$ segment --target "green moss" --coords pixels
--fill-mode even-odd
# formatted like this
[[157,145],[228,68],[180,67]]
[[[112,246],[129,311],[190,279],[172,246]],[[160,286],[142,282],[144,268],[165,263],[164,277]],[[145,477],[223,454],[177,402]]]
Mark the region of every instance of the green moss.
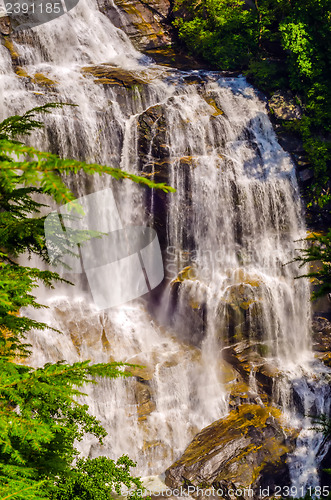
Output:
[[[228,443],[241,437],[246,435],[249,430],[252,426],[260,429],[265,427],[267,419],[271,416],[277,419],[281,418],[281,411],[271,406],[262,406],[251,404],[243,404],[236,409],[231,411],[228,416],[212,424],[199,433],[186,450],[183,456],[175,463],[173,467],[181,465],[190,465],[210,458],[219,452],[219,446],[224,446]],[[253,450],[255,445],[249,444],[250,445],[239,453],[234,460],[239,460]]]

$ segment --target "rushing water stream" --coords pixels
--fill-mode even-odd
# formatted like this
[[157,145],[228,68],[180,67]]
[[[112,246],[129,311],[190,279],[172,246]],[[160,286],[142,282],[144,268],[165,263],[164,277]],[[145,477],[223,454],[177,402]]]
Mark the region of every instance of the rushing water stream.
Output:
[[[128,182],[118,185],[103,177],[89,180],[82,176],[69,181],[79,197],[112,185],[123,224],[154,225],[162,242],[168,284],[152,304],[145,298],[100,312],[94,306],[88,294],[79,287],[42,293],[42,300],[51,306],[37,317],[62,331],[63,335],[47,332],[32,334],[33,352],[31,363],[38,365],[61,359],[73,362],[83,358],[102,363],[113,359],[146,366],[135,379],[104,381],[88,390],[88,405],[110,433],[103,448],[87,439],[80,445],[83,452],[93,457],[101,453],[114,457],[127,453],[138,462],[138,473],[145,475],[162,473],[184,450],[195,434],[205,426],[227,414],[229,397],[222,372],[222,348],[244,342],[259,346],[259,354],[285,374],[274,386],[274,400],[292,418],[296,411],[293,405],[293,386],[306,414],[329,412],[330,396],[324,370],[313,360],[310,339],[309,284],[304,280],[292,280],[298,273],[297,265],[287,263],[293,258],[297,240],[305,236],[305,227],[294,167],[289,157],[280,147],[267,115],[264,102],[244,78],[226,78],[217,73],[202,71],[185,72],[158,66],[134,49],[126,35],[115,27],[98,9],[93,0],[82,0],[74,10],[54,22],[15,35],[15,47],[19,55],[18,63],[31,76],[42,73],[57,84],[46,88],[14,74],[9,50],[0,45],[0,70],[1,118],[42,104],[57,101],[75,103],[79,107],[57,110],[46,118],[46,132],[35,133],[34,144],[62,155],[118,166],[130,172],[164,172],[167,182],[178,190],[164,201],[155,193],[146,197],[144,190]],[[317,465],[327,450],[321,450],[322,437],[309,429],[311,420],[296,415],[299,427],[303,426],[290,466],[292,482],[297,486],[318,484]],[[92,75],[82,74],[81,67],[103,63],[123,68],[144,83],[129,88],[96,84]],[[147,151],[142,146],[142,125],[151,142]],[[178,282],[169,284],[183,269],[187,269]],[[112,286],[111,275],[103,277]]]

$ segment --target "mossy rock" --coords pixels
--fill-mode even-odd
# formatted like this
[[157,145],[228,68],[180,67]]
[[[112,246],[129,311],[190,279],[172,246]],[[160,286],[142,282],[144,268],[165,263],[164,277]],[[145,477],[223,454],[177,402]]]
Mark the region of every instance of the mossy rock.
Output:
[[18,66],[15,68],[15,72],[17,76],[25,78],[30,78],[30,77],[25,69],[20,66]]
[[153,78],[153,72],[149,70],[149,73],[142,71],[131,71],[113,66],[109,64],[102,64],[100,65],[88,66],[81,68],[81,71],[84,76],[90,75],[94,77],[94,83],[115,86],[120,86],[131,89],[149,83]]
[[19,57],[19,55],[15,46],[13,42],[10,37],[5,37],[3,43],[3,45],[7,48],[10,53],[11,57],[14,63]]
[[140,50],[151,50],[166,47],[171,44],[170,23],[166,22],[171,9],[171,4],[169,0],[152,0],[148,2],[142,2],[138,0],[115,0],[116,7],[111,5],[111,2],[106,4],[104,8],[108,16],[112,21],[114,25],[124,30],[131,39],[133,44]]
[[196,278],[196,276],[194,268],[192,266],[188,266],[183,269],[183,270],[179,272],[177,276],[171,283],[171,285],[173,285],[177,283],[181,283],[186,280],[195,280]]
[[22,67],[20,66],[16,66],[15,71],[16,75],[21,78],[26,78],[30,80],[33,83],[46,88],[52,87],[58,83],[58,82],[49,78],[45,75],[42,73],[37,73],[36,72],[34,76],[29,75],[26,70]]
[[4,16],[0,18],[0,33],[3,35],[8,35],[12,33],[12,29],[11,20],[9,16]]
[[216,117],[217,116],[223,115],[224,113],[221,108],[217,105],[216,100],[211,96],[203,96],[206,102],[212,107],[214,111],[213,110],[212,116]]
[[269,105],[270,111],[274,114],[277,119],[287,121],[297,120],[301,118],[302,114],[300,107],[296,102],[293,94],[289,91],[276,91],[273,95],[269,101]]
[[57,82],[49,78],[45,75],[42,73],[36,73],[31,79],[32,82],[37,84],[41,86],[49,87],[53,86],[57,84]]
[[257,485],[270,465],[275,469],[282,469],[284,478],[288,476],[288,469],[286,463],[286,457],[289,452],[293,451],[295,432],[288,429],[284,432],[281,422],[281,411],[271,406],[262,406],[255,404],[243,404],[224,418],[215,422],[201,431],[188,446],[181,458],[174,463],[166,472],[166,484],[170,487],[177,488],[184,484],[197,486],[202,483],[212,485],[220,482],[247,487]]
[[151,367],[145,366],[134,366],[132,367],[127,367],[126,366],[125,371],[130,372],[130,374],[138,379],[138,381],[142,381],[145,382],[150,381],[153,377],[153,370]]

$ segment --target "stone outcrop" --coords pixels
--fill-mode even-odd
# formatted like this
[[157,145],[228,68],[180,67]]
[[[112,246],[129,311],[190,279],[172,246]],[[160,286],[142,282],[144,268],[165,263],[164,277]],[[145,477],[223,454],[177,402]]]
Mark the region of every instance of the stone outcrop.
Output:
[[284,430],[281,423],[281,413],[273,407],[245,404],[234,410],[226,417],[215,422],[198,433],[179,459],[166,472],[166,484],[173,489],[182,486],[191,486],[203,488],[220,487],[225,491],[229,488],[250,488],[257,489],[260,485],[269,484],[271,493],[275,484],[280,485],[289,484],[289,475],[286,460],[287,454],[294,449],[295,432],[288,429]]
[[271,111],[277,118],[282,120],[289,121],[297,120],[301,118],[301,110],[299,106],[295,101],[293,94],[289,91],[276,91],[269,100],[268,104]]
[[[169,148],[167,144],[166,135],[166,118],[163,106],[156,105],[149,108],[140,115],[138,121],[138,142],[139,168],[142,173],[151,176],[153,181],[169,184],[170,178]],[[146,202],[147,212],[153,205],[152,215],[154,222],[154,227],[157,231],[162,249],[166,247],[166,233],[164,220],[165,222],[167,218],[167,214],[169,195],[160,190],[146,190]]]
[[172,41],[170,24],[169,19],[171,11],[171,0],[154,0],[146,2],[142,0],[115,0],[114,5],[110,2],[105,2],[100,9],[110,18],[114,25],[122,29],[128,35],[135,46],[140,50],[154,49],[171,45]]
[[147,84],[151,81],[151,77],[149,78],[147,74],[142,71],[131,71],[116,67],[109,64],[100,64],[102,65],[87,66],[82,68],[81,71],[85,77],[86,76],[90,75],[94,77],[94,82],[98,84],[118,86],[129,88],[139,85]]
[[172,8],[173,3],[172,0],[153,0],[149,1],[139,0],[114,0],[114,3],[104,1],[100,8],[101,11],[107,15],[115,26],[123,30],[129,37],[136,48],[148,56],[152,57],[155,62],[162,65],[184,69],[199,69],[207,66],[185,52],[176,42],[176,36],[173,29],[172,24],[173,13]]
[[8,16],[2,16],[4,17],[0,17],[0,33],[3,35],[8,35],[12,33],[12,29],[10,17]]
[[313,347],[317,357],[325,364],[331,368],[331,321],[325,317],[318,314],[314,316],[312,328],[313,332]]
[[263,356],[263,344],[260,344],[253,341],[246,340],[238,343],[232,346],[228,346],[222,349],[223,358],[232,366],[241,377],[246,384],[250,384],[250,376],[254,375],[257,385],[257,389],[262,400],[272,400],[273,386],[280,373],[277,367],[270,362],[267,362]]

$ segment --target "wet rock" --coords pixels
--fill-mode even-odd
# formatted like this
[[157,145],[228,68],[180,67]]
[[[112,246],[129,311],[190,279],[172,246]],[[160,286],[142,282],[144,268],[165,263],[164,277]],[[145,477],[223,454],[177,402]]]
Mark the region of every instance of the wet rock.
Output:
[[145,420],[156,408],[156,404],[152,399],[152,395],[150,387],[145,383],[140,382],[136,382],[135,387],[135,395],[137,404],[137,408],[138,420]]
[[131,88],[134,86],[143,84],[148,83],[148,79],[141,77],[138,72],[129,71],[122,68],[118,68],[111,65],[105,64],[85,67],[84,66],[81,70],[84,76],[91,75],[95,77],[94,82],[100,84],[118,86],[116,85]]
[[239,308],[243,310],[248,310],[251,305],[257,301],[257,298],[254,289],[250,284],[242,283],[238,285],[233,285],[229,287],[226,291],[226,293],[223,298],[226,303],[230,305],[235,309]]
[[171,315],[172,319],[172,326],[179,331],[181,340],[195,346],[200,346],[204,338],[206,330],[207,298],[207,290],[200,281],[196,280],[195,271],[191,266],[186,266],[171,283],[171,307],[173,312],[177,311]]
[[[169,148],[167,144],[166,129],[167,131],[165,114],[163,106],[156,105],[149,108],[140,115],[137,123],[138,135],[139,169],[144,174],[150,176],[153,181],[158,182],[170,183],[170,167]],[[162,250],[165,251],[167,244],[166,225],[169,195],[160,190],[152,190],[148,189],[146,192],[146,198],[147,216],[151,216],[153,220],[155,230],[157,231]]]
[[245,384],[250,385],[252,376],[255,380],[258,393],[254,395],[254,398],[259,397],[265,402],[272,399],[274,381],[281,375],[277,367],[271,363],[266,361],[263,355],[263,343],[248,340],[237,343],[235,346],[229,346],[222,349],[222,356],[237,372],[240,376]]
[[220,299],[218,314],[219,322],[218,326],[220,339],[228,345],[235,344],[245,339],[255,340],[258,341],[263,339],[263,320],[262,308],[263,310],[261,280],[257,276],[239,273],[237,277],[231,277],[229,280],[229,285]]
[[149,381],[152,379],[153,375],[153,370],[151,367],[143,366],[134,366],[132,367],[126,367],[125,370],[126,371],[130,372],[131,375],[137,378],[138,381],[144,382]]
[[272,471],[276,471],[281,485],[288,484],[288,470],[286,462],[286,455],[294,449],[295,433],[287,429],[285,434],[280,421],[281,415],[279,410],[272,407],[263,407],[258,405],[244,404],[234,410],[226,417],[215,422],[198,433],[183,454],[166,472],[166,484],[173,489],[185,485],[212,487],[216,487],[222,484],[224,488],[233,486],[257,488],[260,484],[266,483],[272,479]]
[[15,72],[17,76],[24,78],[30,78],[30,77],[25,69],[20,66],[18,66],[15,68]]
[[10,37],[5,37],[4,41],[2,42],[3,44],[8,50],[11,56],[13,63],[13,64],[17,64],[17,59],[18,61],[19,56],[18,52],[13,42]]
[[163,161],[169,157],[169,150],[166,141],[166,121],[164,111],[162,105],[156,105],[149,108],[143,113],[140,116],[138,120],[138,144],[141,169],[147,164],[151,158],[157,162]]
[[309,181],[313,179],[314,175],[313,169],[307,168],[304,169],[300,171],[299,172],[299,180],[300,178],[301,182],[305,182]]
[[160,47],[165,47],[172,43],[171,29],[171,25],[168,19],[171,11],[171,0],[152,0],[148,2],[137,0],[115,0],[115,4],[105,1],[101,6],[101,11],[105,13],[117,27],[121,28],[130,38],[132,42],[139,50],[154,49]]
[[288,131],[283,130],[282,127],[276,125],[275,123],[275,127],[277,134],[278,140],[283,149],[292,154],[299,155],[304,153],[303,141],[301,137]]
[[45,75],[42,73],[36,73],[31,79],[32,82],[37,84],[41,86],[50,87],[54,86],[57,82],[49,78]]
[[296,104],[293,94],[289,91],[276,91],[270,99],[269,102],[269,107],[271,111],[277,119],[288,121],[297,120],[301,118],[301,110],[298,104]]
[[10,17],[8,16],[2,16],[4,17],[0,17],[0,33],[3,35],[8,35],[12,33],[12,29]]
[[[198,60],[190,55],[186,53],[179,47],[174,44],[173,45],[160,47],[149,49],[145,49],[144,52],[147,55],[153,58],[156,63],[161,65],[182,70],[206,69],[210,69],[207,64],[203,61]],[[184,77],[184,81],[188,83],[202,83],[202,78],[196,78],[188,76],[189,77]]]
[[258,382],[261,387],[265,392],[267,394],[271,396],[272,395],[274,382],[280,375],[280,371],[276,366],[269,362],[267,362],[257,368],[255,375]]
[[331,321],[325,317],[318,314],[314,316],[312,325],[313,337],[313,348],[316,353],[316,357],[318,357],[322,362],[331,367]]
[[212,107],[214,111],[212,115],[216,117],[216,116],[223,115],[224,113],[220,107],[218,105],[214,97],[207,95],[208,96],[203,96],[206,102]]

